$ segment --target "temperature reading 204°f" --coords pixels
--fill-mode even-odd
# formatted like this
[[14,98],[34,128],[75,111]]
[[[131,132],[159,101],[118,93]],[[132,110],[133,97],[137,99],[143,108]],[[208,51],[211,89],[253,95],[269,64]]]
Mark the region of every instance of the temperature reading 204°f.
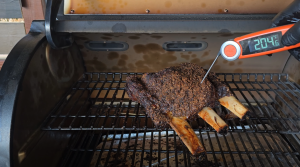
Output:
[[283,46],[280,41],[282,36],[281,32],[274,32],[276,33],[271,33],[269,34],[256,37],[248,39],[241,41],[240,42],[241,45],[243,50],[243,55],[245,55],[263,52],[276,49],[283,47]]
[[[272,48],[280,46],[278,39],[279,39],[278,34],[276,34],[271,36],[265,37],[261,37],[263,38],[254,39],[252,42],[251,40],[249,46],[250,52],[257,51],[264,49]],[[254,49],[253,47],[254,45]]]

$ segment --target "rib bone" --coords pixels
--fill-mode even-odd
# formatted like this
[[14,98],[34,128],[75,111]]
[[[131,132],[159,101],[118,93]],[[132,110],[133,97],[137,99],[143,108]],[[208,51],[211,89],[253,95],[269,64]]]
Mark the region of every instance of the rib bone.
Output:
[[173,117],[170,115],[169,114],[170,120],[171,118],[170,125],[172,128],[177,134],[181,139],[183,142],[187,147],[193,156],[194,155],[198,155],[205,154],[205,150],[199,139],[196,135],[194,131],[184,117]]
[[209,107],[204,107],[198,114],[201,118],[214,128],[219,134],[227,134],[228,130],[228,126],[218,114],[216,114],[214,110]]
[[224,97],[219,99],[220,104],[232,112],[241,119],[243,120],[245,117],[245,116],[249,111],[244,105],[233,96],[226,96]]

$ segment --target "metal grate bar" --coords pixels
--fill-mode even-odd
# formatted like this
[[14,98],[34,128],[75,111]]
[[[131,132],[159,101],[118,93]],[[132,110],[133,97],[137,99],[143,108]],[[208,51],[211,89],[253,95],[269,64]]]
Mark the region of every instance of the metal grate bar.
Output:
[[[70,131],[74,132],[70,140],[70,144],[60,166],[85,166],[87,161],[91,160],[91,167],[106,166],[199,166],[197,158],[192,156],[173,129],[160,129],[155,126],[149,117],[145,114],[145,110],[139,103],[129,100],[124,87],[128,75],[142,76],[142,73],[85,73],[82,78],[73,85],[65,96],[54,108],[43,124],[42,130],[53,131]],[[198,117],[195,122],[189,123],[199,137],[207,153],[202,166],[283,166],[300,166],[299,140],[296,135],[300,134],[300,115],[298,111],[300,107],[300,86],[289,81],[287,74],[235,74],[218,74],[237,98],[252,111],[250,118],[243,121],[235,118],[225,119],[229,127],[228,135],[219,135],[214,129]],[[222,116],[231,113],[226,108],[219,106],[214,110]]]

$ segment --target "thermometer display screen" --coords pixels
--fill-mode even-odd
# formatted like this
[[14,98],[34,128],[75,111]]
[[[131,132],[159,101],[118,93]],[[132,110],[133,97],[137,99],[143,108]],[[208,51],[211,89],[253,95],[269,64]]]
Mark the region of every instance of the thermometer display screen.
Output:
[[241,44],[243,52],[242,53],[243,55],[247,55],[257,53],[263,52],[280,48],[284,47],[281,43],[282,32],[278,31],[280,32],[271,33],[269,34],[256,37],[240,41],[238,42]]

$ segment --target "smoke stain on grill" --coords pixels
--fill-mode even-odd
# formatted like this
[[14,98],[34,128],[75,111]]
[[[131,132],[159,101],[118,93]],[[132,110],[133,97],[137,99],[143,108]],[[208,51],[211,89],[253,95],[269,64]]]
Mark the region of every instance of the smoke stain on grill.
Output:
[[215,65],[213,66],[214,70],[220,70],[221,66],[219,65]]
[[117,59],[119,56],[120,55],[116,52],[110,52],[107,57],[109,60]]
[[234,62],[230,62],[229,65],[230,66],[234,66],[236,64]]
[[98,60],[94,58],[94,60],[86,60],[85,63],[87,70],[87,71],[102,72],[107,69],[107,67],[103,62],[99,61]]
[[244,71],[242,69],[238,68],[233,71],[235,73],[242,73]]
[[209,65],[211,65],[214,59],[204,60],[206,61],[200,61],[200,59],[198,58],[194,58],[196,59],[193,59],[189,62],[192,63],[202,66],[200,67],[203,67]]
[[168,1],[166,3],[165,1],[165,6],[166,8],[170,8],[172,6],[172,2]]
[[191,59],[190,58],[190,55],[183,55],[182,53],[181,57],[187,60]]
[[150,43],[145,45],[139,44],[135,45],[134,48],[135,52],[141,54],[143,54],[143,60],[139,60],[135,62],[135,65],[137,69],[142,71],[145,72],[151,72],[160,70],[167,67],[173,66],[179,64],[177,63],[173,62],[177,60],[177,57],[175,56],[174,55],[175,52],[171,51],[166,51],[159,45],[155,43]]
[[200,59],[196,58],[194,59],[193,59],[189,62],[191,63],[198,64],[199,66],[200,62],[201,64]]
[[109,37],[101,37],[102,39],[107,40],[111,40],[113,38]]
[[128,60],[128,55],[124,54],[122,54],[121,57],[121,59],[126,60]]
[[140,39],[140,37],[136,36],[130,36],[127,38],[135,40],[136,39]]
[[122,59],[121,58],[118,62],[118,66],[125,66],[126,65],[126,61]]
[[152,35],[154,36],[151,36],[151,38],[160,39],[164,37],[162,36],[156,35]]
[[209,56],[209,52],[211,51],[205,51],[203,55],[201,56],[204,57]]

